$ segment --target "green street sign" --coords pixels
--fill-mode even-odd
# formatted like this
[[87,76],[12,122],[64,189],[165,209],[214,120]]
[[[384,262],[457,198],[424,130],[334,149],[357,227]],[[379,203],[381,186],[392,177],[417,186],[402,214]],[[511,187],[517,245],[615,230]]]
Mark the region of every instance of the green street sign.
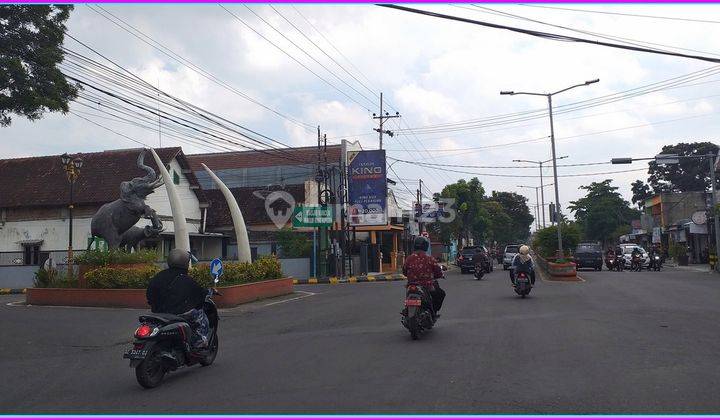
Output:
[[333,214],[332,207],[313,205],[307,205],[305,206],[296,206],[293,213],[292,222],[293,227],[320,227],[331,226],[333,222]]

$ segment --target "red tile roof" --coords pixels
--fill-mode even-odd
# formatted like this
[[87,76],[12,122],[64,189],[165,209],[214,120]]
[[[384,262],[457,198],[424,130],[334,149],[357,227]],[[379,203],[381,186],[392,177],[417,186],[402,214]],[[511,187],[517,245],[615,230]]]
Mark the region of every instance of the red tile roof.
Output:
[[[200,163],[204,163],[212,170],[233,169],[242,168],[313,163],[317,162],[317,147],[299,147],[295,148],[288,148],[262,152],[258,151],[244,151],[186,155],[193,171],[204,171]],[[341,157],[341,145],[327,145],[327,158],[329,163],[336,163],[340,161]]]
[[[265,208],[265,200],[256,196],[254,192],[263,189],[259,187],[230,188],[239,205],[246,225],[254,225],[271,224],[274,222],[270,218]],[[227,226],[232,227],[233,223],[226,200],[220,190],[206,190],[205,193],[210,202],[210,206],[207,211],[207,230],[211,231],[215,229]],[[305,194],[304,185],[286,185],[284,191],[291,194],[297,203],[305,202]]]
[[[50,156],[32,157],[0,160],[0,208],[66,206],[69,200],[69,184],[61,163],[60,155]],[[146,174],[135,165],[141,149],[133,149],[113,150],[81,154],[84,163],[74,187],[74,203],[78,205],[98,205],[113,201],[120,197],[120,183]],[[164,164],[168,164],[176,157],[181,166],[190,169],[180,146],[155,149]],[[144,163],[157,171],[157,166],[151,156],[147,155]],[[196,188],[195,192],[201,202],[207,202],[203,191]],[[198,185],[193,173],[185,173],[191,184]]]

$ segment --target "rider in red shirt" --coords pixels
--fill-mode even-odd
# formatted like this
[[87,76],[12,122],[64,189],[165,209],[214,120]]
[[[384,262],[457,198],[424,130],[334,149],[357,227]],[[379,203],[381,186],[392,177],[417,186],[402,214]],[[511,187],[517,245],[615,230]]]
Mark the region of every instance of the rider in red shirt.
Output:
[[427,238],[420,236],[414,240],[414,253],[406,258],[403,268],[403,273],[407,278],[409,284],[415,284],[425,287],[429,292],[432,299],[434,312],[437,315],[441,307],[446,294],[440,287],[437,279],[443,277],[442,269],[435,259],[427,253],[430,247],[430,243]]

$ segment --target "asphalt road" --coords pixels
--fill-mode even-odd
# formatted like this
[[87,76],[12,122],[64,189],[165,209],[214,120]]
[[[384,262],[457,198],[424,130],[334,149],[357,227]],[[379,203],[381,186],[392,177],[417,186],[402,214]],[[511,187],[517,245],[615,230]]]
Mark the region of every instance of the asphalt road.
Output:
[[443,284],[448,294],[442,317],[433,331],[414,342],[398,321],[404,292],[402,282],[304,286],[293,296],[221,312],[220,353],[213,367],[191,367],[171,374],[159,389],[143,390],[122,355],[136,326],[137,310],[7,306],[19,296],[0,296],[0,413],[144,413],[161,414],[184,413],[491,413],[506,414],[619,413],[720,413],[720,369],[718,365],[720,276],[669,269],[660,273],[583,272],[585,283],[539,282],[528,299],[520,300],[510,288],[506,272],[497,270],[480,281],[451,271]]

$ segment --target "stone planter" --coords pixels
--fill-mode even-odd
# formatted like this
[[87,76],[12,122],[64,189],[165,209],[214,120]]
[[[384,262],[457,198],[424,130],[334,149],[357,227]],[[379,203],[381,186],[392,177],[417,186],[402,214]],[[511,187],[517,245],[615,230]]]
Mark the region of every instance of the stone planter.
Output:
[[555,280],[578,281],[577,274],[576,264],[572,262],[564,263],[556,263],[546,260],[538,255],[534,255],[534,258],[537,262],[539,267],[551,277]]
[[[65,306],[96,307],[115,307],[144,309],[148,307],[146,300],[145,289],[118,289],[56,288],[28,288],[26,294],[26,303],[32,305]],[[214,299],[219,308],[232,307],[257,300],[289,294],[293,292],[293,285],[292,278],[284,278],[217,288],[223,296],[216,296]]]

